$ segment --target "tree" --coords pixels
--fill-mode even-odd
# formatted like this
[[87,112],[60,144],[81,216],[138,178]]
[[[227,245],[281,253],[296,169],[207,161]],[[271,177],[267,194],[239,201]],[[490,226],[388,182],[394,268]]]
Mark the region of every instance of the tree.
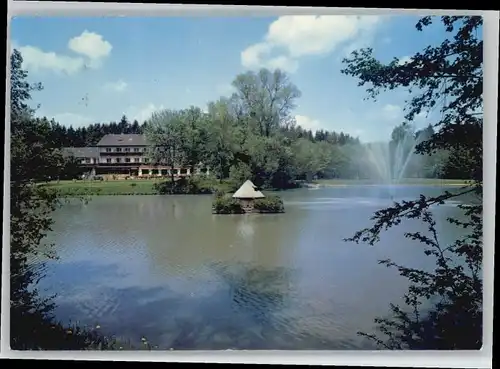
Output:
[[412,140],[413,139],[415,138],[415,134],[414,127],[407,122],[403,122],[403,123],[399,125],[394,128],[391,134],[391,142],[392,142],[396,145],[401,143],[405,141],[409,136]]
[[208,119],[206,148],[209,156],[208,160],[211,167],[215,169],[220,181],[229,176],[230,168],[234,161],[237,150],[238,142],[238,129],[235,118],[231,113],[230,107],[230,102],[223,98],[218,101],[208,104],[208,110],[207,119]]
[[295,106],[295,100],[300,97],[301,93],[295,85],[291,83],[288,76],[283,72],[279,70],[272,72],[266,69],[261,69],[258,73],[250,72],[238,75],[232,84],[236,88],[237,92],[234,98],[238,100],[241,105],[241,111],[251,118],[250,122],[260,135],[268,137],[276,131],[282,125],[286,125],[291,119],[290,113]]
[[31,93],[42,89],[41,84],[29,84],[28,73],[22,69],[22,54],[17,50],[13,50],[10,63],[11,75],[10,114],[11,128],[10,233],[10,340],[11,348],[15,350],[80,350],[84,349],[103,350],[117,350],[121,344],[115,339],[105,336],[98,330],[60,324],[54,318],[53,313],[54,303],[51,297],[45,298],[41,297],[37,288],[38,281],[43,278],[43,265],[34,266],[29,260],[41,254],[51,259],[58,257],[52,252],[51,245],[43,245],[43,239],[52,226],[51,212],[60,204],[56,192],[45,186],[44,182],[60,171],[62,166],[72,164],[64,161],[58,149],[54,148],[54,141],[50,136],[55,124],[43,118],[39,119],[33,117],[35,109],[30,107]]
[[185,137],[183,150],[186,155],[186,162],[190,167],[193,173],[195,166],[205,159],[205,156],[203,148],[204,140],[206,137],[206,129],[205,125],[206,121],[205,117],[201,109],[197,107],[192,106],[188,109],[182,111],[183,119],[183,128]]
[[399,176],[405,176],[413,171],[406,170],[411,162],[415,163],[415,159],[412,155],[416,144],[415,137],[415,127],[407,122],[404,122],[394,128],[391,134],[391,139],[389,143],[390,162],[391,174],[391,178],[396,178]]
[[[41,84],[30,84],[27,80],[28,74],[22,67],[22,56],[18,50],[14,50],[11,56],[11,88],[10,101],[11,143],[10,214],[10,275],[11,348],[16,349],[44,349],[67,347],[78,349],[85,347],[85,338],[79,335],[71,336],[66,333],[65,327],[55,323],[51,314],[53,304],[51,298],[40,298],[36,286],[39,279],[43,277],[39,269],[33,268],[28,261],[29,256],[42,253],[40,245],[44,236],[50,229],[52,222],[50,214],[58,204],[55,192],[41,185],[57,173],[63,163],[62,156],[53,148],[49,135],[51,124],[45,119],[34,119],[33,114],[35,110],[29,106],[32,92],[42,90]],[[50,252],[43,252],[50,258],[56,257]]]
[[174,171],[175,167],[183,164],[187,154],[182,150],[185,146],[185,134],[184,129],[183,113],[179,111],[169,110],[163,110],[158,112],[153,113],[146,127],[145,134],[150,145],[148,154],[153,164],[162,164],[170,167],[170,173],[172,190],[175,182]]
[[134,120],[131,126],[131,133],[135,134],[139,134],[141,133],[141,129],[139,124],[137,120]]
[[[407,105],[406,119],[411,122],[416,115],[427,111],[443,102],[440,108],[441,118],[432,125],[435,131],[427,140],[417,145],[416,153],[431,154],[441,150],[459,149],[466,153],[469,160],[463,164],[471,180],[471,184],[454,193],[446,192],[436,197],[421,196],[416,201],[403,201],[388,208],[377,211],[373,216],[374,226],[357,232],[349,241],[368,242],[371,246],[378,241],[383,230],[399,224],[405,218],[420,219],[428,225],[428,234],[407,233],[406,237],[420,242],[424,247],[425,254],[436,258],[436,269],[430,272],[406,267],[385,259],[379,262],[384,265],[397,268],[400,274],[411,281],[405,300],[406,308],[391,304],[393,319],[376,319],[381,331],[388,338],[384,340],[375,335],[367,335],[381,345],[391,349],[407,348],[424,349],[477,349],[481,347],[482,329],[482,143],[483,41],[477,36],[482,26],[482,17],[443,16],[439,19],[450,36],[439,45],[429,46],[414,55],[409,62],[401,64],[397,58],[385,65],[374,58],[371,48],[354,51],[344,62],[346,66],[344,73],[359,79],[359,86],[370,85],[367,89],[370,98],[375,98],[380,91],[402,87],[408,88],[412,95]],[[467,220],[448,219],[451,223],[468,230],[467,234],[448,245],[442,245],[429,207],[468,193],[476,195],[478,202],[468,206],[459,206]],[[422,17],[415,26],[420,31],[435,21],[436,17]],[[429,303],[438,300],[422,313],[423,302]]]
[[292,144],[292,151],[294,155],[294,166],[297,174],[304,177],[308,182],[312,181],[313,177],[320,172],[325,170],[331,158],[330,156],[331,150],[324,145],[316,144],[305,138],[300,138]]
[[121,118],[119,123],[118,124],[118,128],[121,134],[122,133],[130,133],[131,129],[130,124],[126,115],[123,115]]

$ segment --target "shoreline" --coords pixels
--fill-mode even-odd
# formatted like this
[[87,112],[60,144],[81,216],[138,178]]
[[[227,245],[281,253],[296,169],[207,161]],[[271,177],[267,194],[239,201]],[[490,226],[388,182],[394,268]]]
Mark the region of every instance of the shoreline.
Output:
[[[138,181],[128,180],[114,180],[116,181],[92,182],[80,182],[69,181],[51,182],[43,184],[60,192],[60,198],[72,198],[86,196],[157,196],[162,195],[155,190],[154,185],[162,182],[158,180],[142,180]],[[332,179],[330,180],[320,180],[309,183],[302,183],[297,189],[308,189],[357,187],[377,187],[386,185],[360,180],[350,180]],[[468,181],[464,180],[417,179],[405,181],[392,185],[395,187],[406,186],[462,187],[468,185]],[[216,187],[227,185],[227,183],[213,183],[214,189],[214,194]],[[185,195],[210,195],[210,193],[202,193],[182,194]],[[271,192],[276,192],[287,191],[287,188],[280,190],[267,190]],[[163,196],[175,196],[178,194],[167,194]]]
[[[408,186],[424,186],[445,187],[459,187],[466,186],[468,183],[447,183],[443,184],[429,183],[405,183],[401,184],[397,184],[391,185],[395,187]],[[382,184],[318,184],[318,188],[335,187],[350,187],[359,186],[374,187],[389,186]]]

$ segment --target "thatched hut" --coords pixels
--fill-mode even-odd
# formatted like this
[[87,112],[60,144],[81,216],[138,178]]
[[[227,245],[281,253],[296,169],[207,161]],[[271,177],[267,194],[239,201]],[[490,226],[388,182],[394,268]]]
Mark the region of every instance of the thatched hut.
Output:
[[264,194],[260,191],[258,191],[256,186],[249,180],[248,180],[243,183],[243,185],[233,194],[232,198],[239,200],[243,209],[247,212],[252,212],[254,207],[254,200],[256,199],[265,198]]

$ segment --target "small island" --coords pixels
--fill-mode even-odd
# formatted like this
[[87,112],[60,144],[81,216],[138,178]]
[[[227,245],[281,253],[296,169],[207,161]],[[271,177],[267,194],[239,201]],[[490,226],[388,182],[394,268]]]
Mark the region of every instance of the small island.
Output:
[[233,195],[220,192],[216,193],[212,208],[212,214],[235,214],[258,213],[264,214],[279,213],[284,213],[283,201],[277,196],[265,196],[250,180],[246,180],[243,184]]

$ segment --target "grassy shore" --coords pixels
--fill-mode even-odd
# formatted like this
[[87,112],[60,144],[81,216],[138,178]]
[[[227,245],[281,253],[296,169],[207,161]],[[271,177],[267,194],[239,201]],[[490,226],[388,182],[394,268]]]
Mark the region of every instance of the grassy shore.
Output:
[[[46,185],[59,191],[61,197],[107,195],[157,195],[154,185],[165,180],[159,179],[152,179],[150,180],[121,180],[99,181],[70,181],[51,182]],[[419,179],[408,179],[401,181],[401,184],[408,185],[450,186],[461,186],[466,184],[466,181],[462,180]],[[376,183],[368,180],[357,180],[330,179],[326,180],[318,180],[313,182],[325,187],[361,185],[372,185]],[[220,183],[216,180],[205,180],[203,184],[208,187],[216,189],[220,189],[226,192],[228,185],[226,182]]]
[[[143,179],[141,180],[120,180],[98,181],[85,181],[81,180],[75,181],[70,180],[57,182],[55,181],[43,185],[45,185],[58,191],[61,197],[83,196],[112,195],[156,195],[158,194],[155,188],[155,184],[164,182],[166,179]],[[200,185],[219,190],[227,191],[228,183],[224,182],[220,183],[216,180],[207,179],[200,181]]]
[[[409,178],[407,179],[402,179],[399,183],[400,185],[431,186],[463,186],[467,184],[467,180],[445,179],[437,179],[415,178]],[[380,183],[372,180],[360,180],[338,179],[323,179],[314,181],[314,183],[325,187],[361,185],[376,185]]]
[[77,181],[70,181],[51,182],[45,185],[51,188],[56,189],[62,197],[82,195],[155,195],[154,185],[160,180],[130,180],[96,181],[85,181],[81,180]]

